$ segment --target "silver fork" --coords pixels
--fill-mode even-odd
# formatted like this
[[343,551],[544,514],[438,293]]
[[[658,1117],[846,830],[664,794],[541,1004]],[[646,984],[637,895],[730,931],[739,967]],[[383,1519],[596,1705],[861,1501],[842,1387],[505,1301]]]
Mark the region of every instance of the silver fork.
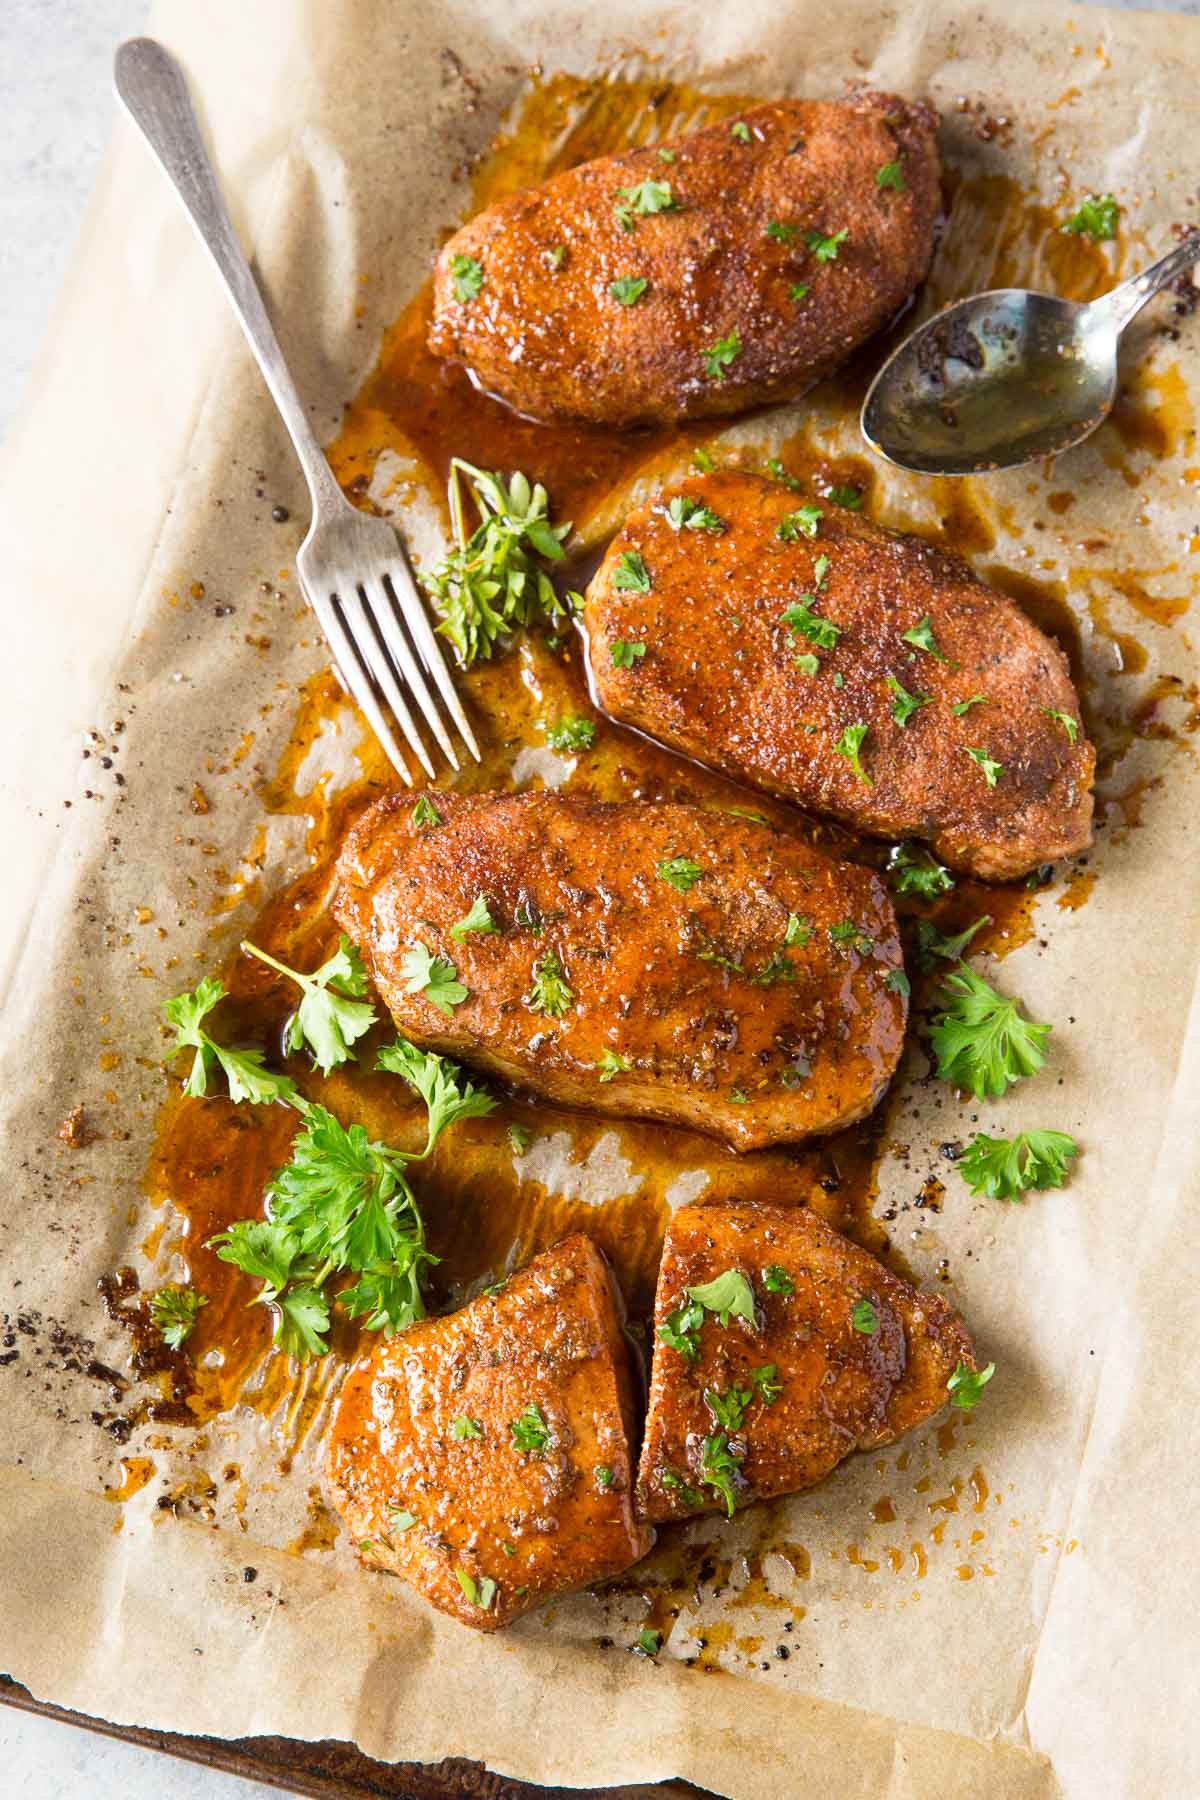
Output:
[[148,38],[135,38],[118,46],[114,71],[117,94],[169,177],[215,263],[246,338],[272,394],[302,466],[312,500],[312,522],[296,558],[302,589],[318,620],[343,681],[402,779],[411,787],[412,777],[380,704],[385,702],[412,752],[431,779],[437,774],[409,705],[413,702],[453,769],[460,768],[455,747],[430,686],[431,680],[453,725],[477,762],[481,755],[397,535],[387,521],[362,514],[343,496],[311,427],[226,208],[193,110],[182,68],[163,46]]

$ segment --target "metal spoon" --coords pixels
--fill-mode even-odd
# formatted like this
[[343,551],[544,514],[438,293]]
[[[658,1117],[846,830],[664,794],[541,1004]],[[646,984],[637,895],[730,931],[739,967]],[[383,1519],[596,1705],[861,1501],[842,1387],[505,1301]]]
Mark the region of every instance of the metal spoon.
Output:
[[1193,234],[1136,276],[1087,306],[1021,288],[996,290],[952,304],[906,338],[877,375],[862,406],[861,429],[869,444],[890,462],[920,473],[962,475],[1015,466],[1059,453],[1081,441],[1105,418],[1116,399],[1119,335],[1150,298],[1200,259],[1200,233]]

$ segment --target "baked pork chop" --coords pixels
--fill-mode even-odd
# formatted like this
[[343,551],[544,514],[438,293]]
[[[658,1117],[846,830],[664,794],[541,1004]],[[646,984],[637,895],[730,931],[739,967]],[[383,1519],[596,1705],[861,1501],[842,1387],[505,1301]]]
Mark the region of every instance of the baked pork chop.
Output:
[[435,791],[425,796],[393,795],[371,807],[351,830],[339,861],[335,917],[363,950],[371,975],[400,1030],[414,1041],[571,1106],[693,1126],[745,1150],[831,1131],[870,1112],[888,1084],[901,1052],[906,1013],[900,941],[887,892],[873,871],[824,857],[785,832],[729,814],[670,804],[608,804],[550,793],[461,797]]
[[680,1209],[669,1226],[659,1275],[649,1407],[637,1485],[638,1510],[651,1521],[672,1520],[715,1509],[729,1512],[756,1499],[802,1490],[822,1480],[852,1451],[888,1443],[934,1414],[948,1401],[947,1382],[959,1364],[976,1369],[971,1342],[957,1313],[940,1297],[920,1293],[805,1209],[716,1203]]
[[483,387],[532,417],[621,425],[730,414],[792,396],[837,366],[906,302],[927,271],[941,195],[933,110],[889,95],[865,93],[837,102],[789,100],[763,105],[664,146],[640,148],[586,163],[486,209],[448,240],[437,260],[430,346],[437,355],[460,360]]
[[584,616],[597,697],[609,715],[735,777],[878,837],[924,839],[952,866],[990,880],[1015,879],[1090,842],[1094,762],[1064,654],[1011,600],[982,584],[962,561],[916,538],[886,530],[829,501],[805,506],[786,485],[729,471],[687,480],[629,515],[588,589]]
[[631,1391],[618,1302],[607,1266],[590,1239],[575,1234],[536,1258],[495,1292],[484,1294],[453,1315],[424,1321],[377,1346],[350,1374],[342,1392],[328,1447],[328,1474],[337,1505],[367,1565],[401,1575],[442,1611],[477,1629],[495,1630],[552,1596],[616,1575],[648,1552],[655,1533],[634,1518],[632,1504]]

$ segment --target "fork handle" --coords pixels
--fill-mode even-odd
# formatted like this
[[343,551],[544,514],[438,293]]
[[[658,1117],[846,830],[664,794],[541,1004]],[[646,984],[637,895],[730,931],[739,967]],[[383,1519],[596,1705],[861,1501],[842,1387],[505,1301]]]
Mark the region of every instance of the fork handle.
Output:
[[301,462],[315,510],[343,499],[290,374],[259,289],[240,244],[217,181],[179,63],[160,43],[144,36],[121,43],[115,55],[114,76],[117,94],[172,182],[218,270],[247,341],[259,365]]

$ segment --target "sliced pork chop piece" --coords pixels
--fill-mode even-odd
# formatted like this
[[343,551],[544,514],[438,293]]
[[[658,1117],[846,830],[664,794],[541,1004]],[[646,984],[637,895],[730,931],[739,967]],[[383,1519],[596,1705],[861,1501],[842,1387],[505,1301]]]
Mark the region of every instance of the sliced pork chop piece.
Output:
[[495,1630],[552,1596],[616,1575],[648,1552],[655,1534],[632,1514],[631,1386],[618,1302],[606,1263],[589,1238],[576,1234],[535,1258],[496,1293],[482,1295],[455,1314],[425,1321],[378,1345],[345,1382],[328,1446],[328,1474],[335,1502],[367,1565],[401,1575],[442,1611],[477,1629]]
[[726,120],[665,147],[646,147],[586,163],[486,209],[448,240],[437,260],[431,348],[441,356],[461,360],[480,384],[524,413],[543,419],[570,418],[617,425],[729,414],[794,395],[833,368],[895,313],[925,276],[931,256],[941,189],[933,110],[888,95],[864,93],[839,102],[784,100],[747,110],[736,135]]
[[[658,1282],[650,1398],[637,1484],[638,1510],[651,1521],[672,1520],[807,1488],[823,1479],[852,1451],[890,1442],[937,1412],[948,1401],[946,1382],[959,1363],[976,1368],[972,1345],[960,1318],[943,1299],[919,1292],[805,1209],[717,1203],[681,1208],[669,1225]],[[748,1294],[753,1298],[753,1319],[713,1309],[722,1304]],[[717,1281],[703,1305],[693,1293]]]
[[[825,500],[812,507],[780,483],[732,471],[690,480],[629,515],[589,588],[584,617],[598,699],[611,716],[739,779],[879,837],[924,839],[952,866],[987,879],[1009,880],[1090,843],[1094,762],[1064,654],[1009,599],[981,583],[963,562],[914,537],[891,532]],[[613,660],[618,642],[644,644],[640,658]]]
[[[376,985],[402,1033],[417,1042],[572,1106],[694,1126],[745,1150],[831,1130],[865,1115],[882,1096],[901,1052],[906,1012],[897,926],[887,893],[873,871],[825,858],[789,835],[739,817],[681,805],[607,804],[549,793],[458,798],[437,791],[415,806],[412,795],[391,796],[368,811],[350,833],[339,862],[338,920],[362,949]],[[467,929],[472,909],[484,904],[489,930]],[[417,824],[427,803],[437,824]],[[431,955],[442,960],[423,986]]]

